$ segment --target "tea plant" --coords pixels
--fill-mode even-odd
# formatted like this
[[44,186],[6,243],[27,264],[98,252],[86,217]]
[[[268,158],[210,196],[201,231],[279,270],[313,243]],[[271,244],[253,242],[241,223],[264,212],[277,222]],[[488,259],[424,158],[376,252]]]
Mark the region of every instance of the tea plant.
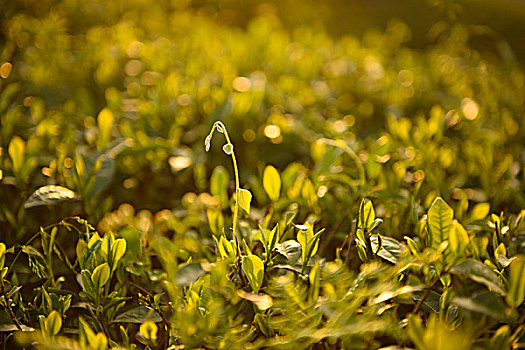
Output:
[[[484,28],[444,17],[425,35],[424,47],[411,41],[411,28],[398,20],[362,36],[334,36],[320,26],[289,28],[265,5],[240,28],[218,22],[197,4],[136,1],[92,2],[43,1],[5,4],[0,30],[0,138],[0,344],[5,348],[103,349],[108,348],[212,348],[499,349],[524,347],[525,257],[524,188],[523,69],[496,36],[486,39]],[[225,163],[211,143],[216,131],[226,138],[221,150],[233,160]],[[488,45],[480,52],[473,46],[482,36]]]

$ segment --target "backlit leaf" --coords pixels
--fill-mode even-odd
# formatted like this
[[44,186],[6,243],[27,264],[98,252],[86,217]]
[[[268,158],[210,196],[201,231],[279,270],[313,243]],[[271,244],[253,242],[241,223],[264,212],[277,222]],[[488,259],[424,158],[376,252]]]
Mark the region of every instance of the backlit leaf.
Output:
[[25,153],[26,146],[24,140],[18,136],[15,135],[11,140],[8,147],[8,153],[11,159],[14,173],[16,174],[20,172],[24,161]]
[[475,282],[483,284],[491,290],[498,293],[498,294],[505,295],[504,287],[502,282],[496,273],[488,266],[479,261],[472,259],[467,259],[462,262],[451,269],[451,273],[469,278]]
[[250,211],[250,204],[252,197],[252,195],[250,191],[241,188],[240,190],[239,188],[239,204],[243,210],[244,209],[249,215]]
[[91,278],[95,289],[98,290],[104,286],[109,279],[110,275],[110,271],[109,266],[107,263],[103,263],[95,268],[92,274]]
[[363,229],[366,228],[368,229],[374,221],[375,219],[375,213],[372,202],[370,200],[364,199],[361,202],[359,212],[359,216],[358,227]]
[[246,275],[254,293],[258,293],[259,290],[262,285],[263,280],[264,276],[264,265],[262,261],[258,256],[254,255],[250,255],[243,257],[242,264],[242,269],[245,274]]
[[512,261],[509,268],[510,270],[508,282],[508,291],[506,295],[506,300],[509,306],[516,308],[521,305],[525,298],[525,257],[520,255],[516,259]]
[[45,321],[45,328],[47,333],[52,336],[57,335],[60,330],[62,326],[62,320],[60,315],[57,311],[53,310],[48,316]]
[[39,206],[55,204],[60,202],[73,200],[77,199],[76,193],[69,189],[61,186],[51,185],[43,186],[39,188],[34,192],[30,196],[25,203],[23,207],[28,208]]
[[263,173],[263,186],[267,194],[272,201],[275,201],[279,199],[281,186],[281,179],[279,173],[272,165],[267,165]]
[[429,229],[431,247],[437,248],[442,242],[448,239],[450,230],[451,230],[453,219],[453,211],[444,200],[439,197],[435,199],[428,212],[428,231]]

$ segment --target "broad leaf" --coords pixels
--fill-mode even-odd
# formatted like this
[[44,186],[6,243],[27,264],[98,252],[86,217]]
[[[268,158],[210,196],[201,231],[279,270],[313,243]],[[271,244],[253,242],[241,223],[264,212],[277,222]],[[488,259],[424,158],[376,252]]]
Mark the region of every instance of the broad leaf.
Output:
[[243,258],[242,263],[242,267],[243,271],[247,277],[250,284],[254,292],[254,293],[258,293],[259,290],[262,285],[264,274],[264,265],[262,261],[258,256],[254,255],[249,255]]
[[190,285],[199,279],[206,272],[202,268],[200,263],[189,263],[179,267],[177,270],[176,278],[175,280],[178,285],[184,287]]
[[224,236],[223,236],[222,235],[218,243],[218,247],[220,255],[222,259],[230,258],[233,259],[235,258],[235,254],[233,246]]
[[13,136],[9,144],[8,149],[8,153],[11,159],[13,170],[15,174],[18,174],[20,171],[24,162],[25,152],[26,145],[23,139],[18,136]]
[[45,328],[48,334],[52,336],[57,335],[60,330],[62,326],[62,320],[60,315],[57,311],[53,310],[48,316],[45,321]]
[[113,272],[116,268],[120,260],[124,255],[126,251],[126,242],[124,239],[120,238],[114,241],[111,249],[111,253],[112,259],[111,257],[112,265],[112,270]]
[[276,245],[275,250],[276,251],[285,257],[289,265],[295,265],[301,256],[302,252],[302,247],[297,241],[293,240],[289,240],[282,243]]
[[55,204],[60,202],[73,200],[77,199],[76,193],[69,189],[61,186],[49,185],[47,186],[43,186],[39,188],[34,192],[30,196],[25,203],[23,207],[28,208],[39,206]]
[[263,186],[267,194],[272,201],[275,201],[279,199],[281,186],[281,179],[279,173],[272,165],[267,165],[263,173]]
[[506,296],[506,300],[509,306],[516,308],[521,305],[525,298],[525,256],[518,256],[509,266],[510,271],[508,283],[508,291]]
[[430,243],[431,247],[437,248],[443,241],[448,240],[450,230],[451,230],[453,219],[453,211],[444,200],[439,197],[436,198],[428,212],[428,219],[427,223],[430,236]]
[[501,297],[494,293],[487,291],[477,294],[473,295],[471,298],[457,297],[452,300],[452,304],[453,303],[461,307],[471,311],[478,312],[496,319],[501,320],[505,320],[505,310],[506,306]]
[[244,209],[249,215],[250,211],[250,204],[252,197],[252,195],[250,191],[241,188],[240,190],[239,188],[239,196],[238,201],[239,199],[239,204],[243,210]]
[[505,290],[502,282],[498,276],[491,268],[479,261],[472,259],[467,259],[462,262],[451,269],[451,273],[458,275],[464,276],[478,283],[480,283],[486,286],[491,290],[501,295],[505,295]]
[[449,243],[448,247],[453,254],[457,256],[462,255],[469,242],[469,237],[466,231],[460,223],[454,220],[453,224],[449,233]]
[[358,228],[366,228],[368,229],[374,221],[375,219],[375,213],[372,202],[371,201],[367,199],[363,199],[360,205],[359,214],[358,224]]
[[[403,249],[403,245],[395,239],[390,237],[385,236],[381,236],[382,242],[381,247],[377,255],[382,258],[396,265]],[[378,240],[378,235],[371,235],[371,241],[372,249],[374,252],[377,250]]]
[[99,132],[98,137],[98,142],[97,142],[99,150],[101,150],[109,143],[111,136],[111,131],[113,124],[114,118],[111,110],[107,108],[103,108],[98,115],[97,120]]
[[115,319],[112,320],[113,323],[142,323],[146,321],[146,320],[150,320],[154,322],[161,322],[162,320],[161,316],[153,309],[146,306],[137,306],[133,308],[128,310],[118,315]]
[[100,290],[106,283],[109,279],[110,275],[110,269],[108,264],[107,263],[103,263],[95,268],[93,272],[91,277],[95,290]]

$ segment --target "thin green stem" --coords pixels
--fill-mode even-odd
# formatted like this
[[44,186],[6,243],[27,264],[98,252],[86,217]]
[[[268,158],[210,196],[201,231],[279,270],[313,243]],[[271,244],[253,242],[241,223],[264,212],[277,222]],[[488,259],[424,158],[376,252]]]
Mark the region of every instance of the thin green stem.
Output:
[[211,139],[216,128],[219,132],[224,134],[227,144],[231,145],[231,151],[230,155],[232,159],[234,171],[235,179],[235,185],[234,206],[233,215],[232,232],[234,243],[238,258],[240,258],[240,247],[239,240],[237,236],[237,224],[239,208],[239,201],[240,185],[238,168],[236,159],[234,149],[225,126],[222,122],[216,121],[213,126],[207,139],[205,142],[207,151],[208,150]]

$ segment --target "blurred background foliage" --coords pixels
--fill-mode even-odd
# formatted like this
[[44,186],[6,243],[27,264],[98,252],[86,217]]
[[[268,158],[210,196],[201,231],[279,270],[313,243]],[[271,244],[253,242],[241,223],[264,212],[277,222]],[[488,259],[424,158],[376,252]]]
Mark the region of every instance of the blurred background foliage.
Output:
[[[266,209],[254,210],[250,220],[262,221],[268,212],[278,212],[299,203],[299,218],[311,217],[331,234],[322,247],[328,255],[330,243],[340,243],[347,232],[361,196],[373,197],[378,214],[385,218],[384,230],[399,238],[411,230],[438,194],[454,207],[458,220],[469,220],[476,204],[489,202],[491,210],[517,212],[525,206],[524,48],[525,5],[519,1],[383,1],[201,1],[173,1],[23,0],[2,3],[0,67],[0,230],[7,243],[14,242],[48,224],[69,215],[84,215],[103,231],[131,226],[143,231],[175,232],[174,239],[183,239],[189,251],[199,251],[199,242],[210,242],[209,209],[227,213],[232,185],[231,167],[218,146],[207,157],[202,143],[213,121],[221,120],[227,125],[239,162],[242,186],[254,193],[254,207],[263,208],[271,202],[262,190],[261,177],[265,165],[272,164],[280,171],[283,182],[283,198]],[[31,194],[41,186],[57,184],[75,191],[76,201],[50,206],[23,206]]]

